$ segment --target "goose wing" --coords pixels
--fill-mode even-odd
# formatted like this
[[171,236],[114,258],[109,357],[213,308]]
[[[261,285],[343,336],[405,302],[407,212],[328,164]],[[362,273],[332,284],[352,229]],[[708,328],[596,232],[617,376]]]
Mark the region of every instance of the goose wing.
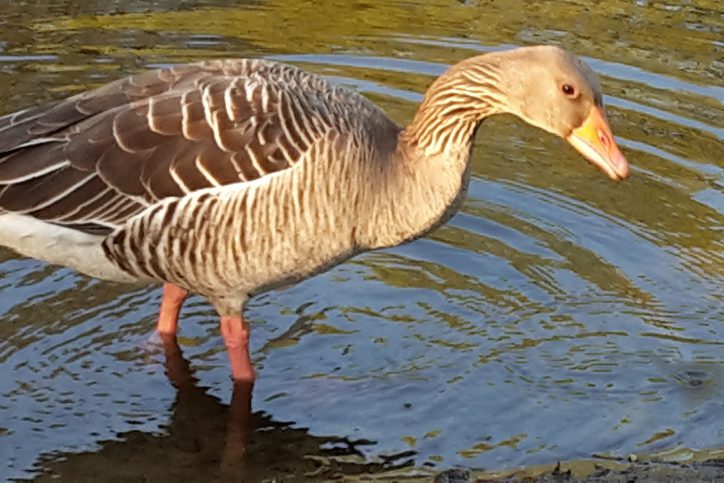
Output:
[[0,118],[0,209],[83,230],[106,231],[122,225],[127,219],[163,198],[181,196],[203,188],[253,180],[293,166],[313,142],[329,128],[331,121],[325,105],[332,87],[320,78],[288,65],[260,60],[238,59],[191,64],[141,73],[47,106],[36,107]]

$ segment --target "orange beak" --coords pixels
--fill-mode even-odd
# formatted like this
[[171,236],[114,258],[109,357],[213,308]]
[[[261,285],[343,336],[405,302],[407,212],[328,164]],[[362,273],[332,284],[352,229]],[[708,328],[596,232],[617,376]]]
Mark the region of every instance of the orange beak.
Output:
[[615,142],[604,113],[599,107],[593,105],[589,114],[580,127],[574,129],[570,135],[565,139],[586,158],[605,172],[612,180],[623,180],[628,176],[629,172],[628,164]]

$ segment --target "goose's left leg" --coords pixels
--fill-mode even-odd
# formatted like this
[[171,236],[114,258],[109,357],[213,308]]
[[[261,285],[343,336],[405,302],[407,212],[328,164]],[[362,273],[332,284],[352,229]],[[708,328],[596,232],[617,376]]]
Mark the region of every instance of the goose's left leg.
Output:
[[182,306],[188,295],[188,291],[168,282],[163,284],[163,293],[160,311],[156,329],[159,334],[163,336],[175,336],[177,331],[179,314]]
[[253,383],[255,379],[255,375],[249,351],[249,340],[250,332],[248,327],[241,316],[221,316],[221,330],[227,350],[228,355],[234,381],[238,383]]

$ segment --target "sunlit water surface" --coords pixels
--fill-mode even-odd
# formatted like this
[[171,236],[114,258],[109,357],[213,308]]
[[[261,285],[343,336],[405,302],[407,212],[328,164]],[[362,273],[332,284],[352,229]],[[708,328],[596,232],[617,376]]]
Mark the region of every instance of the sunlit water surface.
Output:
[[559,140],[507,116],[487,121],[477,136],[470,196],[459,215],[431,236],[402,247],[361,256],[301,285],[254,298],[245,314],[253,325],[252,345],[258,373],[250,417],[242,418],[247,452],[230,463],[227,418],[231,389],[226,358],[212,307],[197,297],[184,309],[180,346],[198,382],[180,383],[165,376],[163,350],[150,343],[160,290],[117,286],[0,251],[0,456],[0,479],[46,473],[72,478],[95,466],[105,475],[153,474],[182,469],[188,474],[230,464],[259,477],[333,471],[358,474],[411,465],[417,468],[506,468],[595,455],[720,447],[724,442],[724,249],[723,81],[721,9],[716,2],[634,2],[614,0],[593,8],[589,2],[391,2],[250,2],[196,1],[114,2],[55,0],[33,6],[2,0],[0,22],[0,97],[4,113],[65,96],[146,68],[213,57],[252,56],[286,61],[324,75],[373,99],[402,124],[410,118],[427,85],[451,63],[472,55],[516,45],[556,42],[582,55],[602,77],[612,127],[634,170],[630,181],[614,184]]

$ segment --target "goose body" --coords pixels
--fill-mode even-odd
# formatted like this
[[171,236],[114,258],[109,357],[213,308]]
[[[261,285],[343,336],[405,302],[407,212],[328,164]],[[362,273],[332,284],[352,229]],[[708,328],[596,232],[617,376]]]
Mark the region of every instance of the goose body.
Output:
[[629,169],[614,142],[602,110],[600,91],[591,70],[575,57],[555,47],[533,47],[475,57],[457,64],[432,84],[415,118],[404,130],[364,97],[295,67],[264,60],[238,59],[185,65],[141,73],[47,106],[40,106],[0,118],[0,244],[24,255],[69,267],[95,277],[124,282],[146,281],[166,284],[157,330],[174,335],[180,306],[189,291],[207,296],[219,313],[235,379],[254,380],[248,353],[248,330],[241,316],[245,300],[254,294],[309,277],[363,251],[392,246],[420,237],[449,219],[461,204],[470,176],[469,159],[473,136],[483,118],[506,111],[566,139],[614,179],[626,178]]

